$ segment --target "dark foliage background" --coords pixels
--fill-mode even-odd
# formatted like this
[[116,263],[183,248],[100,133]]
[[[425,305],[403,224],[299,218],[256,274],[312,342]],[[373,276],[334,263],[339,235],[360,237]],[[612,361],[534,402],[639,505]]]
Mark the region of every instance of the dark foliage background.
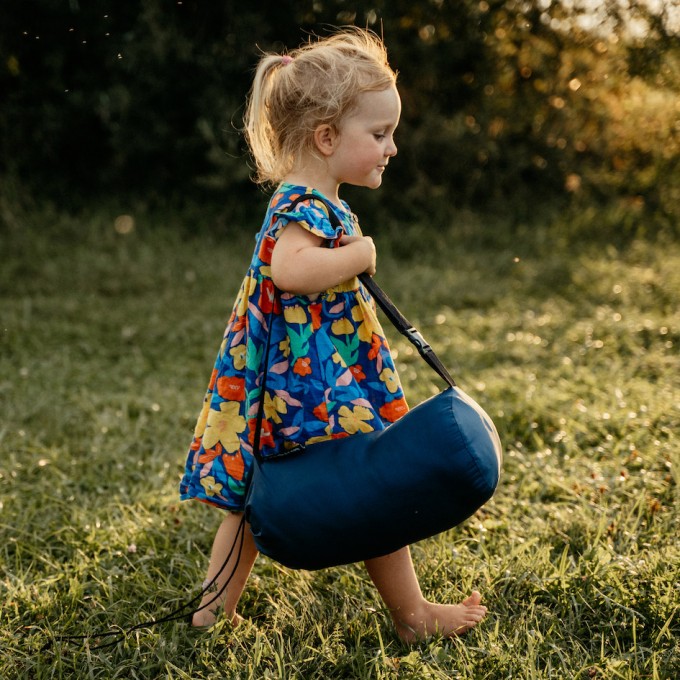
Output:
[[663,224],[676,224],[680,206],[680,43],[668,2],[654,15],[644,3],[606,3],[595,13],[561,0],[374,0],[369,2],[288,0],[254,3],[160,0],[121,3],[110,0],[3,0],[0,25],[0,170],[4,184],[68,207],[119,195],[151,204],[222,203],[236,209],[256,195],[239,129],[244,100],[260,50],[282,50],[338,25],[355,23],[383,33],[398,77],[405,110],[398,134],[399,151],[379,198],[368,191],[350,195],[373,220],[422,217],[424,209],[435,222],[453,208],[468,207],[527,215],[544,203],[555,205],[619,201],[626,212],[647,214]]

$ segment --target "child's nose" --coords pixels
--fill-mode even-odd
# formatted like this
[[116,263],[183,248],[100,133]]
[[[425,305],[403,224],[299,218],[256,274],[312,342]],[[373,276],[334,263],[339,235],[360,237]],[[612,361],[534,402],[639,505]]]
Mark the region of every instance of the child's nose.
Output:
[[393,139],[391,137],[386,148],[386,155],[390,157],[396,156],[397,152],[397,148],[395,143]]

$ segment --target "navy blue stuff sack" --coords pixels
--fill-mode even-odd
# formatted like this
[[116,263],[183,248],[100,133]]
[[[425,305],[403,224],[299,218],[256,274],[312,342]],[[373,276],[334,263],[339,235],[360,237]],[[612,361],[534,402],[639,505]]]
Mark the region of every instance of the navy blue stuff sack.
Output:
[[491,420],[481,407],[456,386],[450,388],[420,404],[385,430],[312,444],[299,454],[256,461],[246,508],[246,519],[250,524],[256,545],[261,552],[288,567],[311,570],[360,561],[388,554],[404,546],[454,527],[469,517],[493,495],[499,480],[502,453],[499,437]]

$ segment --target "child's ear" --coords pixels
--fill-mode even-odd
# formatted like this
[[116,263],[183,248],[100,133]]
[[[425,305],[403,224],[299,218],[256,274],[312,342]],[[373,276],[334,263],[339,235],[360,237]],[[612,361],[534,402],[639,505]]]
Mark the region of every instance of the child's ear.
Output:
[[315,146],[321,154],[327,157],[331,155],[336,149],[338,134],[334,126],[327,124],[323,124],[318,126],[314,132],[314,138]]

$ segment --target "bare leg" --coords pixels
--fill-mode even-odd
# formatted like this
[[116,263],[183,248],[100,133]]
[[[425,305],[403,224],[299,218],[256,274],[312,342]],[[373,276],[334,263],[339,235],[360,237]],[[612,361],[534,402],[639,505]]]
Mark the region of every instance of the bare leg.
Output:
[[481,605],[481,596],[476,590],[458,605],[443,605],[429,602],[423,596],[415,573],[408,546],[389,555],[365,561],[365,565],[370,576],[390,612],[400,638],[406,642],[413,642],[433,634],[438,633],[446,637],[461,635],[477,625],[486,615],[486,607]]
[[238,552],[240,540],[238,535],[241,518],[240,514],[229,513],[224,519],[217,531],[213,544],[206,580],[211,581],[219,571],[233,546],[235,546],[229,562],[220,574],[213,588],[203,596],[200,607],[212,600],[235,568],[234,574],[225,591],[218,600],[193,614],[192,625],[197,626],[210,626],[214,623],[221,604],[227,616],[234,625],[242,619],[236,612],[236,607],[258,553],[248,523],[244,528],[243,546],[239,560]]

